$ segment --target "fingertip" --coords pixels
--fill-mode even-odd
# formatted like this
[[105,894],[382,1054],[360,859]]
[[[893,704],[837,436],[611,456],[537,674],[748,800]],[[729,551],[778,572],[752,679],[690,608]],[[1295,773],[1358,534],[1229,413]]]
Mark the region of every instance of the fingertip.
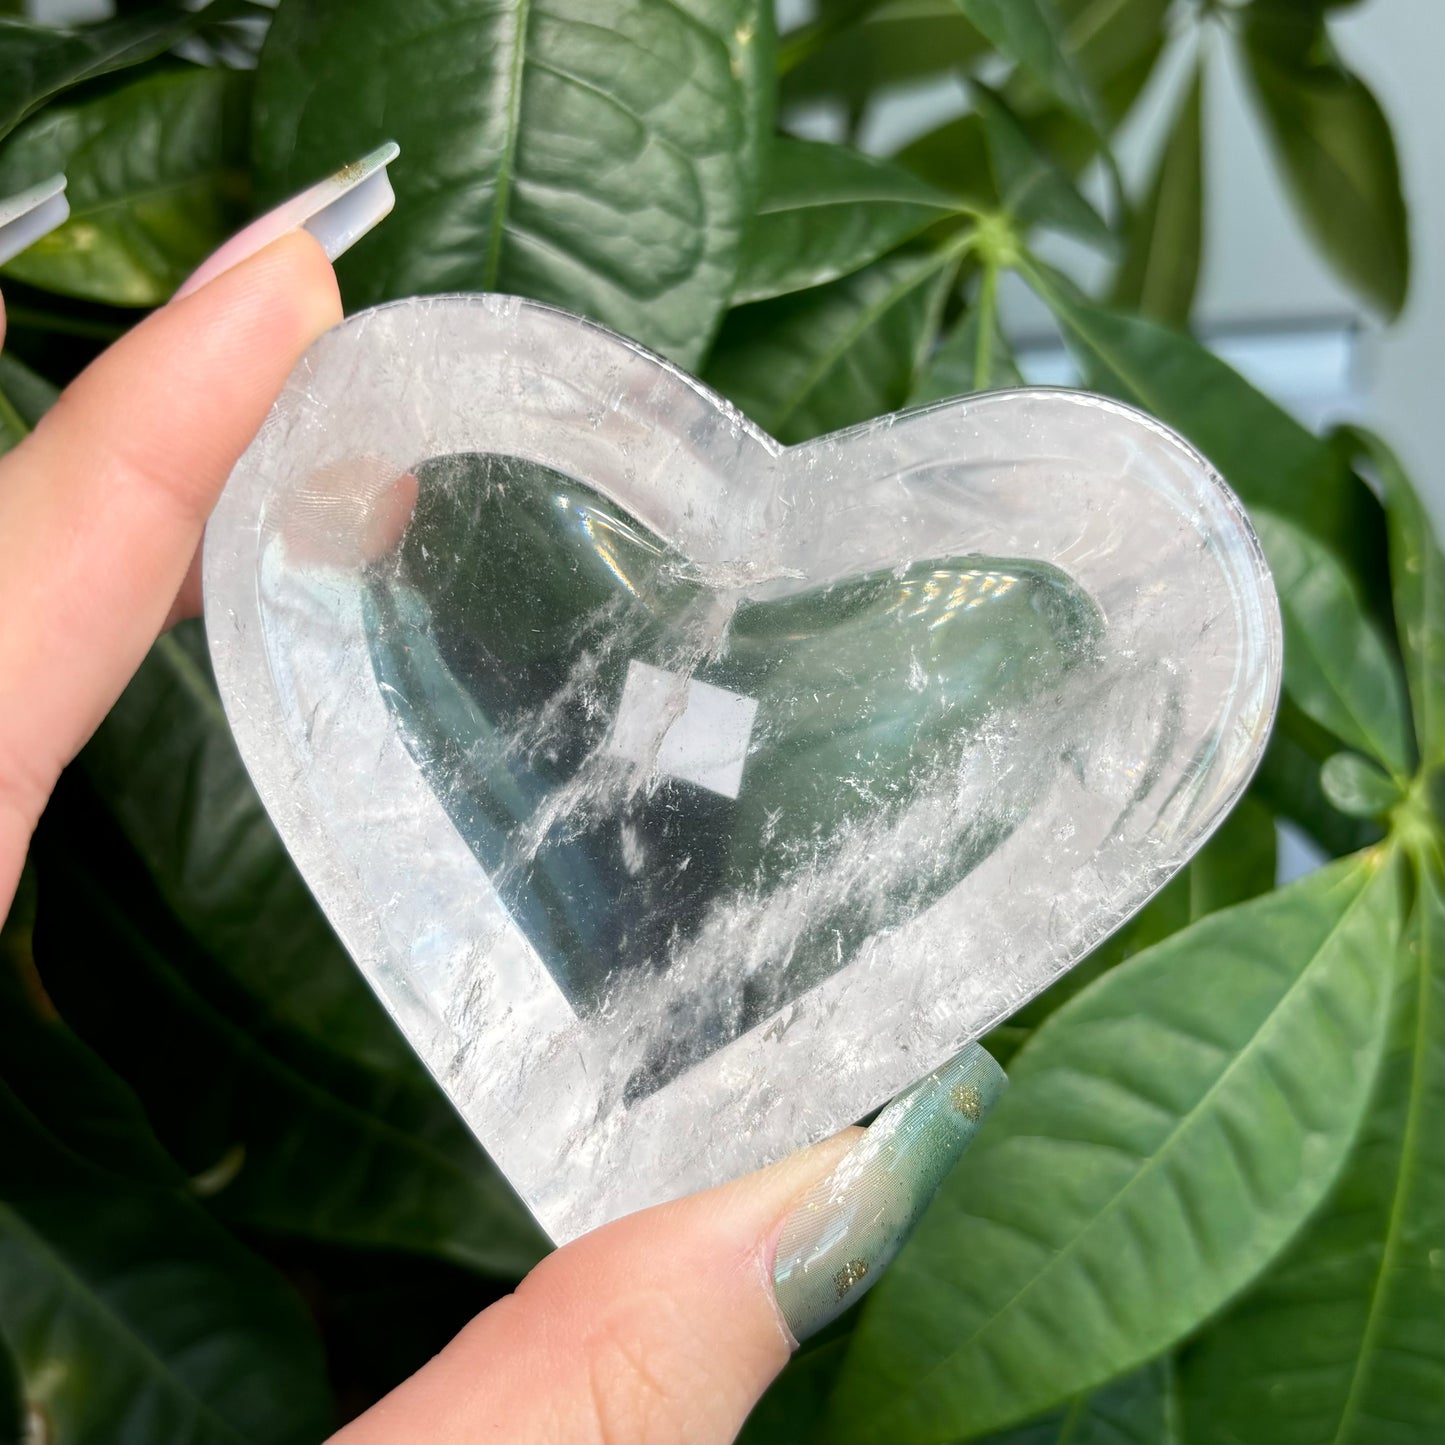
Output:
[[182,288],[164,310],[188,316],[215,305],[243,304],[248,293],[270,310],[289,305],[294,314],[294,329],[305,345],[341,321],[344,312],[334,270],[322,245],[305,230],[293,230],[280,236],[246,258],[235,262],[194,289]]

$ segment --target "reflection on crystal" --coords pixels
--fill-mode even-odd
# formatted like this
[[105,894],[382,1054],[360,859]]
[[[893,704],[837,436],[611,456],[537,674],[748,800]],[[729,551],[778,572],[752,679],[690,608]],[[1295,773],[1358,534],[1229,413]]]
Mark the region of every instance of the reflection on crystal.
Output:
[[[369,568],[365,618],[376,676],[409,750],[567,999],[583,1018],[604,1015],[638,978],[669,977],[672,1020],[625,1088],[630,1099],[650,1091],[847,964],[866,939],[922,912],[1000,844],[1053,782],[1044,770],[1001,768],[982,807],[953,807],[959,778],[995,750],[1024,711],[1054,699],[1073,673],[1097,666],[1102,625],[1095,604],[1060,570],[1048,564],[964,555],[823,581],[749,579],[693,564],[600,494],[574,479],[510,456],[460,454],[419,466],[417,507],[400,545]],[[728,947],[737,966],[725,989],[691,981],[702,951]],[[1061,769],[1080,741],[1065,730],[1054,754]]]

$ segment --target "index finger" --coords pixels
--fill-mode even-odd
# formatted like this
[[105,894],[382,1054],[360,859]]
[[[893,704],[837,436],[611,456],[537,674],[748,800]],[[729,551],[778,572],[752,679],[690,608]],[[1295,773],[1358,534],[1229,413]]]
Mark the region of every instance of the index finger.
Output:
[[0,460],[0,782],[0,898],[17,873],[32,829],[60,771],[85,741],[138,665],[165,620],[215,500],[300,355],[343,314],[333,273],[322,245],[303,231],[292,231],[184,298],[155,312],[94,362],[65,392],[29,438]]

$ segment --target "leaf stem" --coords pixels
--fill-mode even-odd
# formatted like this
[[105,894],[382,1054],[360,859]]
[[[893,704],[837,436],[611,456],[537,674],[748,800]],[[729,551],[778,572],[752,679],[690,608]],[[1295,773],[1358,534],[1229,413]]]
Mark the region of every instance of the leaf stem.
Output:
[[974,364],[973,391],[986,390],[992,373],[994,332],[996,323],[998,272],[996,264],[991,260],[985,264],[977,303],[978,312],[978,330]]

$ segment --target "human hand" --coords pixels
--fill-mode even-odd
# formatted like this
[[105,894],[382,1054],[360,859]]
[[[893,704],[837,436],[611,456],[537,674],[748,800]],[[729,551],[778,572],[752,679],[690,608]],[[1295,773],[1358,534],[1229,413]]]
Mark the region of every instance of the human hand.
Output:
[[[8,906],[35,825],[60,772],[88,738],[164,625],[199,608],[198,542],[225,480],[305,347],[342,317],[331,258],[390,210],[381,152],[264,217],[213,257],[173,300],[126,335],[70,386],[33,434],[0,461],[0,761],[0,909]],[[572,1243],[545,1259],[513,1294],[481,1314],[439,1356],[337,1436],[343,1441],[699,1440],[730,1439],[796,1344],[857,1300],[891,1259],[1000,1091],[1004,1076],[975,1046],[889,1106],[866,1134],[853,1129],[734,1184],[627,1217]]]

